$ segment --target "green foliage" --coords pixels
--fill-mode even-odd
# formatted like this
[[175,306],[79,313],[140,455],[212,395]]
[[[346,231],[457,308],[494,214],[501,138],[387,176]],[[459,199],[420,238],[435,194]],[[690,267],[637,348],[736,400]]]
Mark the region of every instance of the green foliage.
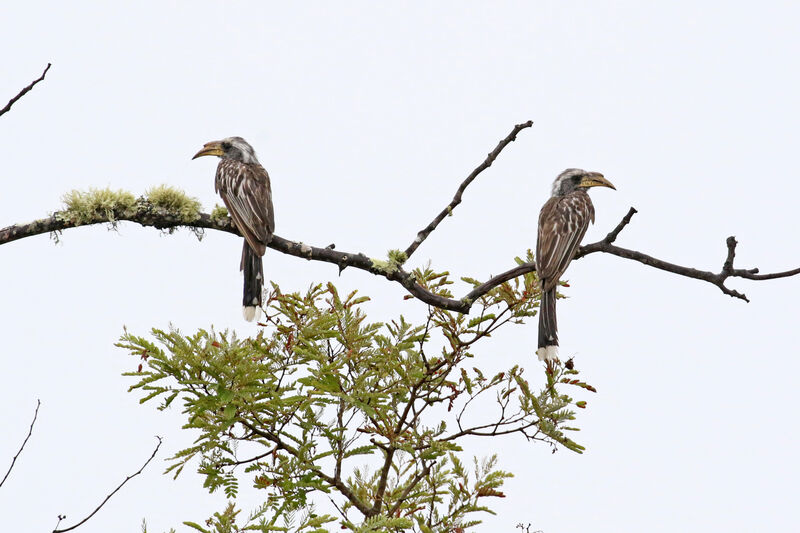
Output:
[[175,188],[162,184],[151,188],[145,192],[145,199],[155,207],[163,209],[176,216],[181,220],[187,222],[198,220],[201,207],[200,201],[195,198],[187,196],[184,192]]
[[87,192],[74,190],[64,195],[63,200],[66,208],[56,214],[63,220],[69,221],[76,225],[80,225],[103,221],[114,222],[119,214],[134,210],[136,206],[136,198],[129,192],[121,190],[114,191],[109,188],[99,189],[92,188]]
[[[489,499],[506,496],[500,489],[510,474],[497,468],[497,456],[464,467],[459,443],[463,438],[514,435],[579,452],[584,449],[566,436],[576,403],[559,388],[572,386],[594,390],[576,377],[577,371],[557,365],[545,373],[541,390],[535,391],[518,365],[489,377],[474,364],[474,346],[505,324],[519,323],[536,314],[540,296],[534,273],[495,288],[476,302],[477,311],[471,317],[430,307],[425,323],[413,325],[402,316],[388,323],[368,322],[362,306],[369,299],[354,292],[342,296],[332,284],[312,286],[305,294],[281,292],[275,284],[267,300],[266,327],[253,338],[239,339],[233,333],[202,329],[188,336],[176,331],[152,330],[154,341],[125,332],[118,345],[143,360],[143,369],[126,374],[138,380],[130,388],[143,393],[142,403],[158,400],[158,410],[181,402],[186,428],[199,434],[192,447],[176,452],[167,470],[177,476],[190,461],[204,477],[204,485],[210,491],[223,490],[232,503],[201,524],[186,522],[197,531],[221,533],[246,530],[269,531],[443,531],[464,530],[480,523],[480,514],[490,512]],[[244,483],[263,493],[263,505],[245,519],[233,504]],[[415,271],[417,281],[438,294],[449,295],[449,275],[426,268]],[[333,501],[338,517],[314,514],[314,502]],[[484,406],[495,404],[495,416]],[[531,348],[519,351],[531,357]]]
[[133,215],[140,207],[153,207],[162,209],[188,223],[195,221],[199,216],[201,208],[200,202],[196,199],[188,196],[182,191],[166,185],[161,185],[150,188],[146,193],[144,197],[137,200],[132,193],[121,190],[114,191],[108,188],[100,189],[90,188],[88,192],[73,190],[63,196],[64,209],[55,214],[61,219],[79,225],[101,222],[109,222],[113,224],[121,217]]
[[407,254],[403,251],[393,249],[388,251],[388,257],[390,261],[398,265],[402,265],[406,262],[408,258]]
[[388,259],[386,260],[371,259],[372,265],[376,270],[387,274],[391,274],[397,271],[407,259],[407,255],[402,251],[394,249],[388,251]]

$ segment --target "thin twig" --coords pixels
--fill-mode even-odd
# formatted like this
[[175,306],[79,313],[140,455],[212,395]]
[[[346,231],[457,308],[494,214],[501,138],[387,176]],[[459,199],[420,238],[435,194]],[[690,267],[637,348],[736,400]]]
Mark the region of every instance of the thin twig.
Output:
[[757,267],[749,270],[739,269],[734,269],[731,275],[733,277],[740,277],[746,279],[759,281],[760,280],[769,280],[790,277],[800,274],[800,268],[790,270],[781,272],[766,274],[758,274],[759,270]]
[[[52,533],[63,533],[75,529],[83,524],[93,517],[108,501],[113,495],[117,492],[131,479],[142,473],[142,472],[153,459],[157,453],[162,443],[162,438],[157,435],[158,442],[154,450],[151,455],[138,471],[128,476],[102,501],[98,507],[82,520],[76,524],[68,528],[62,529],[54,529]],[[66,516],[59,515],[59,523]]]
[[264,453],[248,459],[244,460],[240,460],[228,462],[217,462],[216,467],[236,466],[253,462],[268,456],[274,453],[278,450],[277,446]]
[[412,491],[424,477],[428,476],[433,465],[435,465],[437,461],[433,461],[424,465],[421,471],[418,472],[405,488],[397,500],[387,512],[387,516],[392,517]]
[[52,65],[49,62],[41,75],[41,76],[32,82],[27,86],[21,90],[18,94],[9,101],[4,108],[0,109],[0,117],[4,114],[9,111],[14,104],[27,93],[38,83],[44,80],[46,74]]
[[613,243],[616,239],[620,233],[630,222],[632,218],[638,211],[633,207],[631,207],[628,212],[617,226],[604,238],[602,242],[609,244]]
[[[367,517],[370,507],[363,503],[360,499],[342,480],[326,474],[317,467],[309,465],[308,470],[315,475],[330,485],[337,488],[353,505]],[[262,437],[274,443],[278,447],[293,456],[300,459],[302,454],[294,447],[286,443],[278,436],[269,431],[265,431],[258,428],[246,420],[239,420],[239,422],[253,433]]]
[[[441,441],[448,441],[456,439],[466,435],[477,436],[489,436],[493,437],[516,433],[520,433],[524,434],[527,429],[538,426],[539,421],[528,421],[516,428],[500,431],[498,431],[500,426],[516,424],[521,421],[521,418],[500,423],[491,423],[464,429],[446,437],[439,439]],[[496,428],[489,432],[481,432],[477,430],[493,427]]]
[[420,231],[412,242],[405,251],[406,258],[410,257],[420,245],[436,228],[446,216],[452,215],[454,208],[462,202],[462,195],[465,190],[478,175],[486,169],[491,166],[500,153],[507,145],[516,140],[517,134],[522,130],[532,126],[533,122],[530,120],[524,123],[515,125],[510,134],[500,141],[493,151],[489,153],[484,161],[477,167],[472,172],[461,184],[458,188],[455,195],[450,203],[424,228]]
[[13,468],[18,457],[19,457],[28,441],[32,433],[34,425],[37,419],[38,415],[39,408],[41,404],[40,400],[37,399],[37,404],[32,422],[31,422],[28,433],[23,442],[17,453],[13,458],[11,464],[3,478],[0,482],[0,486],[1,488],[10,474]]

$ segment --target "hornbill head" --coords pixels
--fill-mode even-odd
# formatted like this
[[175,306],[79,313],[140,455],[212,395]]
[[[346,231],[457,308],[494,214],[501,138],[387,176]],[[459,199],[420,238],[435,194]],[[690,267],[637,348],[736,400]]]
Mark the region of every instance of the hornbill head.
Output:
[[224,159],[229,159],[241,162],[247,164],[259,164],[255,152],[251,145],[241,137],[234,136],[217,141],[207,142],[202,149],[194,155],[192,160],[202,156],[217,156]]
[[560,174],[554,181],[552,189],[552,196],[563,196],[577,189],[586,189],[591,187],[602,186],[616,190],[613,184],[604,178],[603,174],[596,172],[590,172],[580,169],[567,169]]

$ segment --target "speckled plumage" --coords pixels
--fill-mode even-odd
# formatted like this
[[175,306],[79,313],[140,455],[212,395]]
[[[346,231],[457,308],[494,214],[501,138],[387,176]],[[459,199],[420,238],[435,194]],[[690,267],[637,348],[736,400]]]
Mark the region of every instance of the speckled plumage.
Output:
[[262,257],[274,233],[274,214],[269,174],[260,164],[252,147],[242,137],[230,137],[208,144],[198,155],[219,155],[220,159],[215,176],[215,189],[222,199],[235,225],[244,238],[240,269],[244,274],[243,301],[243,314],[248,321],[254,320],[258,310],[262,304],[262,295],[264,279]]
[[[596,176],[602,179],[602,175],[595,173],[588,173],[580,169],[567,169],[558,176],[553,184],[551,197],[545,203],[540,212],[538,226],[538,234],[535,258],[538,276],[540,280],[542,293],[539,315],[539,326],[537,354],[540,360],[557,359],[558,340],[556,310],[556,287],[574,256],[590,224],[594,222],[595,211],[585,185],[581,186],[581,180],[587,176]],[[601,185],[612,186],[604,180]]]

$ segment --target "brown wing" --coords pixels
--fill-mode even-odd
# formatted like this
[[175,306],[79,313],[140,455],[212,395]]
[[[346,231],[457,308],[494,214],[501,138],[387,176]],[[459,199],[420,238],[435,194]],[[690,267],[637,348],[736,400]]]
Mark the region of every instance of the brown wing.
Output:
[[543,290],[549,290],[557,284],[573,257],[588,227],[589,223],[594,221],[594,209],[588,194],[579,190],[564,196],[551,198],[543,205],[539,218],[536,257],[537,273],[543,285]]
[[265,253],[266,245],[271,241],[274,230],[274,215],[271,194],[271,186],[268,174],[264,168],[259,165],[249,165],[228,159],[224,159],[219,162],[216,175],[215,186],[231,216],[238,230],[242,233],[250,247],[261,257]]

